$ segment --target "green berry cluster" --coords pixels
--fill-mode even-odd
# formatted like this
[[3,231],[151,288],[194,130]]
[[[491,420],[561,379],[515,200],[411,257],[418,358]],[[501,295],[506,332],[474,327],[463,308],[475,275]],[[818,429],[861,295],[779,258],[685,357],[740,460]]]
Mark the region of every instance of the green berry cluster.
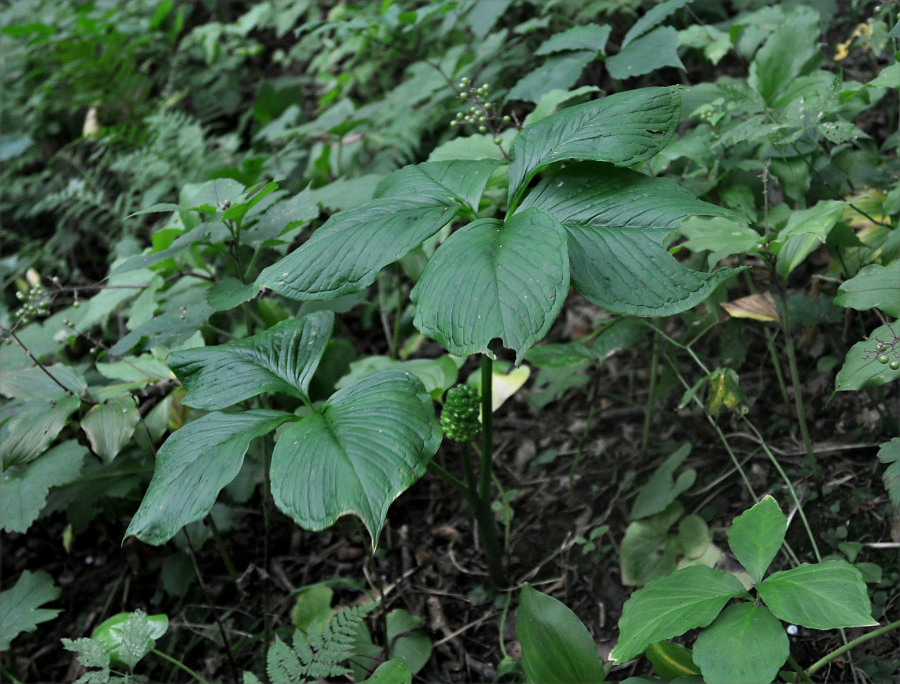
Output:
[[494,137],[495,144],[500,145],[502,141],[499,136],[500,124],[508,124],[512,121],[509,116],[498,116],[494,109],[494,104],[488,100],[491,87],[487,83],[477,86],[473,85],[468,77],[462,77],[458,85],[459,99],[473,103],[466,112],[458,112],[450,123],[451,128],[468,124],[474,126],[479,133],[491,133]]
[[[883,365],[888,365],[891,370],[896,370],[900,369],[900,359],[896,358],[897,355],[894,349],[894,344],[888,344],[879,340],[879,344],[875,351],[876,355],[876,360]],[[888,353],[890,351],[895,358],[891,358]]]
[[459,385],[448,390],[440,421],[445,435],[451,440],[461,443],[467,443],[474,440],[480,428],[479,414],[480,408],[480,398],[478,389],[470,385]]
[[38,284],[30,287],[27,291],[20,290],[16,292],[16,298],[23,302],[15,314],[20,324],[26,324],[39,317],[45,317],[50,314],[49,305],[50,299],[46,294],[42,285]]

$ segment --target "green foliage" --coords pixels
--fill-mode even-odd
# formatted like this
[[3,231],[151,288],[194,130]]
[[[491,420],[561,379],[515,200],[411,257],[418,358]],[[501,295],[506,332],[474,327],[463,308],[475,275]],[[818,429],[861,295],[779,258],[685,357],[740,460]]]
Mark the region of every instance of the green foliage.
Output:
[[558,600],[537,591],[527,584],[522,591],[516,626],[516,633],[522,647],[522,662],[527,682],[605,682],[604,669],[595,644],[589,633],[574,613]]
[[0,646],[0,650],[8,649],[12,640],[21,633],[34,631],[38,624],[54,618],[60,611],[56,609],[40,608],[45,603],[56,600],[61,594],[50,575],[42,571],[32,573],[26,570],[21,574],[13,587],[0,593]]
[[[266,669],[269,680],[273,682],[312,682],[323,677],[333,677],[349,674],[351,669],[339,664],[351,655],[357,630],[376,604],[364,604],[342,609],[323,625],[312,623],[306,633],[295,628],[290,646],[276,636],[268,650]],[[251,674],[246,672],[244,682],[258,680]]]
[[[872,625],[870,602],[860,572],[846,561],[832,560],[814,564],[805,564],[761,578],[777,552],[787,527],[787,519],[770,496],[765,498],[736,519],[729,530],[729,547],[753,578],[758,599],[754,602],[734,575],[702,566],[688,567],[656,580],[637,592],[626,602],[620,623],[621,637],[610,657],[620,664],[638,655],[654,642],[679,636],[691,628],[706,628],[697,639],[692,658],[708,682],[768,682],[774,679],[789,654],[789,642],[780,621],[817,629]],[[729,644],[741,644],[740,650],[723,659],[721,655]],[[724,608],[726,603],[735,598],[747,599]]]
[[[859,432],[884,440],[897,432],[891,400],[900,376],[896,9],[855,2],[853,25],[825,3],[690,3],[684,0],[164,2],[150,6],[104,0],[7,3],[1,11],[0,210],[5,216],[4,257],[0,259],[0,526],[5,533],[33,534],[35,521],[56,512],[81,542],[120,529],[111,522],[131,519],[125,536],[179,547],[159,554],[164,588],[186,597],[188,554],[179,530],[196,543],[212,535],[220,549],[237,512],[267,500],[307,530],[322,530],[349,513],[366,527],[373,551],[386,527],[389,506],[431,468],[471,505],[493,588],[523,579],[497,535],[496,510],[508,522],[527,505],[494,474],[492,413],[517,390],[548,426],[554,401],[584,392],[566,406],[590,407],[570,473],[574,500],[596,409],[619,399],[600,380],[623,376],[619,362],[645,363],[649,393],[641,452],[658,453],[656,426],[707,417],[732,457],[732,434],[781,437],[795,417],[817,479],[801,377],[820,394],[833,381]],[[713,510],[688,502],[709,483],[686,444],[650,472],[646,459],[611,484],[633,500],[627,528],[617,550],[624,585],[647,585],[632,594],[613,656],[618,663],[642,652],[663,678],[771,681],[789,654],[782,620],[813,629],[871,625],[870,601],[858,568],[833,557],[810,564],[807,549],[789,550],[791,568],[771,571],[785,537],[785,516],[771,497],[734,519],[727,538],[752,590],[716,567],[723,556]],[[368,681],[409,681],[432,657],[419,617],[395,609],[385,616],[385,647],[375,646],[360,608],[269,647],[269,679],[365,678],[379,652],[391,657]],[[566,607],[526,586],[519,610],[519,637],[528,681],[603,681],[603,667],[589,634]],[[57,594],[47,574],[26,572],[3,596],[0,648],[57,611],[38,608]],[[112,681],[154,647],[137,620],[122,656],[96,639],[66,642],[87,668],[83,681]],[[790,418],[745,369],[764,337]],[[612,519],[577,537],[583,562],[610,562],[598,536],[617,533]],[[866,556],[879,616],[895,597],[891,574]],[[896,439],[881,445],[890,512],[898,509]],[[460,442],[460,460],[433,459],[444,435]],[[509,349],[519,368],[508,377],[491,365]],[[693,652],[665,640],[700,628]],[[813,557],[824,534],[803,518]],[[531,462],[531,470],[550,465],[558,444]],[[855,563],[858,541],[832,544]],[[481,374],[453,387],[481,356]],[[18,655],[1,663],[6,674],[24,662]]]

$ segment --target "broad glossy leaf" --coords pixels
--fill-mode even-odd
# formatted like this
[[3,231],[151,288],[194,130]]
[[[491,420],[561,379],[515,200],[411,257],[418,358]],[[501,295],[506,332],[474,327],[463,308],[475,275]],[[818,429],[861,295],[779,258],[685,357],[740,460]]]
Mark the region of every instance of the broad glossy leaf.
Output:
[[604,681],[604,670],[597,646],[585,626],[571,610],[558,600],[534,589],[526,583],[521,592],[520,605],[516,620],[516,633],[522,648],[522,663],[527,682],[534,684],[580,682],[587,683]]
[[432,401],[419,380],[406,371],[388,370],[373,374],[350,386],[341,389],[331,396],[320,413],[315,413],[291,425],[281,433],[272,455],[271,472],[272,494],[277,506],[302,527],[313,530],[325,529],[346,513],[358,515],[369,530],[374,548],[378,538],[390,503],[422,476],[441,439],[441,430],[435,418]]
[[497,160],[489,159],[471,160],[458,160],[435,162],[428,162],[404,167],[385,178],[376,189],[375,198],[415,198],[422,203],[427,202],[437,205],[449,205],[455,202],[477,212],[480,200],[490,176],[499,164]]
[[627,46],[639,37],[650,31],[675,12],[687,4],[692,0],[665,0],[649,9],[644,15],[635,22],[626,34],[622,41],[623,48]]
[[620,636],[619,642],[609,656],[617,664],[627,661],[642,653],[649,644],[678,636],[695,627],[704,627],[713,621],[727,602],[732,598],[746,595],[744,588],[734,576],[703,566],[691,566],[677,571],[651,583],[634,593],[624,605],[622,617],[619,622]]
[[647,74],[664,67],[676,67],[681,69],[685,68],[678,56],[677,50],[679,42],[678,30],[670,26],[663,26],[655,29],[643,36],[624,46],[619,53],[608,58],[606,62],[606,66],[611,76],[618,79],[623,79],[635,77]]
[[257,285],[267,287],[286,297],[303,301],[329,299],[361,290],[372,283],[382,268],[398,260],[453,219],[463,205],[475,211],[489,176],[498,163],[494,159],[431,162],[405,167],[382,181],[373,200],[334,215],[303,245],[280,261],[264,270],[256,281]]
[[652,156],[666,145],[673,136],[680,117],[680,95],[676,88],[645,88],[614,94],[598,100],[567,108],[525,129],[514,142],[510,154],[509,179],[510,196],[516,200],[522,195],[530,179],[543,168],[555,162],[572,159],[586,159],[609,162],[618,166],[631,166]]
[[221,345],[174,352],[169,356],[169,364],[188,392],[182,401],[185,405],[206,410],[219,410],[264,392],[278,391],[295,397],[306,398],[310,381],[324,352],[330,337],[333,324],[333,312],[316,312],[298,319],[286,320],[258,334],[240,341]]
[[257,285],[269,288],[285,297],[302,301],[330,299],[361,290],[371,284],[381,269],[399,259],[454,218],[459,207],[424,204],[410,198],[393,198],[372,201],[334,215],[302,246],[275,264],[265,269],[256,280]]
[[603,51],[607,40],[611,32],[611,27],[607,25],[588,24],[576,26],[556,35],[542,43],[533,54],[541,56],[563,51],[576,51],[585,50],[592,51],[595,55],[599,52]]
[[896,260],[886,266],[879,264],[871,264],[861,269],[857,275],[848,280],[841,285],[835,299],[835,303],[842,306],[859,310],[866,310],[877,307],[887,314],[896,317],[900,316],[900,260]]
[[21,632],[33,632],[37,624],[55,618],[61,610],[38,608],[43,604],[58,598],[61,591],[54,585],[52,577],[46,572],[40,571],[33,573],[25,569],[12,588],[0,593],[0,652],[8,650],[11,642]]
[[660,242],[666,231],[608,229],[585,226],[567,226],[573,287],[586,298],[612,312],[644,316],[667,316],[685,311],[706,299],[716,287],[743,269],[722,268],[712,273],[697,272],[685,268],[661,247]]
[[781,510],[773,497],[768,495],[751,508],[735,518],[728,532],[729,545],[736,558],[747,571],[755,583],[759,583],[781,546],[787,529],[787,518]]
[[24,533],[38,517],[45,505],[50,488],[72,482],[79,476],[87,450],[72,439],[55,447],[31,463],[8,468],[0,477],[0,530]]
[[726,608],[714,623],[701,633],[696,640],[693,651],[694,662],[700,667],[705,682],[709,684],[769,684],[777,679],[778,672],[788,657],[790,648],[789,640],[781,623],[765,606],[755,606],[748,602],[740,602]]
[[900,321],[893,321],[874,330],[868,339],[855,343],[848,352],[843,365],[835,378],[835,391],[858,390],[865,387],[878,386],[900,379],[900,369],[891,369],[890,364],[879,364],[877,350],[880,340],[889,346],[887,353],[889,359],[900,360],[900,343],[894,332],[900,333]]
[[698,200],[689,191],[666,179],[649,177],[631,170],[600,163],[585,162],[570,166],[545,178],[522,202],[521,208],[538,207],[552,214],[567,228],[572,285],[586,298],[612,311],[645,316],[661,316],[681,312],[702,301],[722,282],[739,271],[726,268],[710,274],[688,270],[677,261],[661,245],[662,239],[690,215],[737,216],[734,212]]
[[562,307],[568,288],[568,262],[565,246],[565,231],[553,217],[540,210],[532,209],[518,213],[505,223],[492,219],[478,220],[454,233],[436,252],[427,265],[419,282],[411,293],[411,299],[417,305],[414,324],[423,334],[442,343],[451,354],[462,356],[474,353],[491,354],[489,344],[494,338],[501,338],[507,348],[515,349],[519,363],[525,351],[545,335]]
[[775,615],[780,619],[790,623],[814,629],[831,629],[877,625],[871,616],[871,606],[865,583],[859,570],[844,560],[831,560],[815,564],[802,564],[792,569],[774,573],[757,585],[758,594]]
[[556,90],[566,90],[577,82],[585,67],[596,58],[596,51],[582,51],[562,52],[550,56],[544,63],[520,79],[508,93],[507,99],[537,102],[547,93]]
[[896,437],[881,445],[877,455],[881,462],[888,465],[883,475],[883,480],[893,506],[900,512],[900,438]]
[[137,512],[129,525],[125,536],[134,535],[146,543],[160,545],[168,541],[186,524],[201,519],[210,511],[220,491],[236,477],[243,463],[243,458],[252,440],[269,432],[293,416],[282,412],[265,410],[250,410],[238,413],[210,413],[188,424],[171,435],[158,452],[154,476]]
[[44,453],[63,428],[70,415],[76,411],[81,404],[80,397],[66,395],[53,402],[32,401],[25,404],[24,410],[8,422],[8,435],[0,444],[0,461],[4,470],[12,465],[27,463]]
[[132,397],[128,396],[113,398],[104,403],[93,407],[81,421],[81,427],[87,436],[93,451],[105,462],[111,462],[131,438],[141,417],[137,407]]
[[36,366],[28,368],[0,372],[0,394],[10,398],[19,398],[29,400],[37,399],[51,401],[67,395],[65,388],[74,394],[79,396],[86,390],[87,385],[83,376],[73,369],[63,364],[45,365],[46,371]]

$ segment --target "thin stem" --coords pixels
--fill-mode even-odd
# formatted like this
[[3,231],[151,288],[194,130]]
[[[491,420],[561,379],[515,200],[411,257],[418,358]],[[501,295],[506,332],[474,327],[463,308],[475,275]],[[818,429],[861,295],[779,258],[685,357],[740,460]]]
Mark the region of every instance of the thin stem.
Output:
[[745,424],[754,434],[757,438],[760,445],[770,460],[779,475],[787,487],[797,509],[798,514],[806,531],[812,547],[817,562],[821,562],[822,558],[810,525],[806,517],[801,503],[794,487],[787,475],[774,455],[768,447],[758,429],[746,418],[742,416],[742,420]]
[[453,487],[462,494],[473,509],[476,507],[475,498],[475,493],[464,483],[455,476],[433,460],[426,467],[431,471]]
[[208,514],[206,518],[206,522],[212,534],[216,546],[228,574],[238,591],[240,595],[245,594],[238,581],[239,577],[225,545],[220,532],[215,522],[212,514]]
[[493,361],[489,355],[483,354],[481,362],[481,386],[482,428],[482,442],[480,484],[478,495],[481,500],[488,500],[490,496],[491,475],[493,463],[493,410],[492,391]]
[[659,337],[659,325],[655,320],[652,325],[654,333],[653,337],[650,368],[650,374],[648,395],[645,410],[641,446],[641,451],[646,454],[649,442],[649,438],[652,419],[652,409],[655,398],[655,391],[658,379]]
[[30,350],[15,333],[13,330],[0,325],[0,332],[7,334],[16,342],[34,364],[68,395],[72,396],[76,396],[74,392],[59,381],[34,355]]
[[808,461],[813,477],[817,483],[821,482],[822,476],[815,454],[806,419],[801,385],[794,346],[790,331],[786,297],[784,293],[783,286],[779,281],[778,286],[782,307],[782,328],[785,339],[785,350],[787,354],[792,385],[794,390],[794,399],[798,422],[804,444],[806,448]]
[[817,661],[806,670],[806,675],[811,675],[823,667],[829,662],[858,646],[863,644],[873,639],[900,628],[900,619],[881,627],[846,643],[842,646]]
[[152,648],[150,652],[182,670],[201,684],[210,684],[203,677],[178,660],[155,648]]

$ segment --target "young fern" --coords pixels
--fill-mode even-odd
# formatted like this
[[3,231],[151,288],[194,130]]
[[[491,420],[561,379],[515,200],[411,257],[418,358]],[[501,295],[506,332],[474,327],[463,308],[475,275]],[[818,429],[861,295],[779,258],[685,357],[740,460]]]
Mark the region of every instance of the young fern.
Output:
[[[365,617],[374,609],[375,603],[345,608],[338,612],[324,625],[313,624],[306,635],[300,629],[296,629],[290,646],[276,636],[268,651],[266,673],[269,681],[280,684],[314,682],[319,678],[340,676],[351,673],[349,669],[339,664],[351,655],[358,628]],[[244,684],[257,684],[261,681],[252,673],[244,672]]]

